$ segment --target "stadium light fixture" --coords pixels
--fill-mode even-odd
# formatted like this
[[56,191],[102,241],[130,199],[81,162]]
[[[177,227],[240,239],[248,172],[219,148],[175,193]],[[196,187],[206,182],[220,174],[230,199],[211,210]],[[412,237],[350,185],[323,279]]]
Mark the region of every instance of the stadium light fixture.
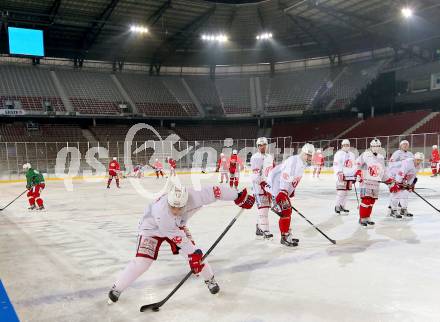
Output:
[[259,40],[267,40],[272,39],[273,35],[273,34],[269,32],[265,32],[265,33],[260,34],[256,36],[256,39]]
[[210,34],[202,34],[201,38],[203,41],[214,42],[223,43],[228,41],[228,37],[224,34],[216,34],[218,35]]
[[401,10],[401,14],[402,14],[404,18],[411,18],[413,15],[413,10],[411,8],[407,7],[403,7]]
[[147,28],[143,26],[136,25],[132,25],[130,28],[130,30],[131,32],[136,33],[142,34],[147,33],[149,32],[148,28]]

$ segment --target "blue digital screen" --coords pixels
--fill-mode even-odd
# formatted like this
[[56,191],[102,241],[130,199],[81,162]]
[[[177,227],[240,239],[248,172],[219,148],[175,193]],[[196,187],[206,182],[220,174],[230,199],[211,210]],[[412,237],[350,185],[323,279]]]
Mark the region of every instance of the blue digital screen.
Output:
[[9,45],[9,50],[10,54],[17,55],[37,56],[44,57],[44,49],[43,32],[42,30],[28,29],[24,28],[8,27]]

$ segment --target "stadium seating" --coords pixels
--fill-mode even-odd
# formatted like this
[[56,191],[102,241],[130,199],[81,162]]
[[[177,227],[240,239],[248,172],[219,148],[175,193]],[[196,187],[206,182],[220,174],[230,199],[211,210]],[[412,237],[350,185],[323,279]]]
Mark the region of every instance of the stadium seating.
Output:
[[354,118],[342,118],[340,119],[335,119],[312,122],[314,121],[304,122],[278,122],[273,126],[272,137],[282,137],[291,136],[293,141],[304,142],[302,141],[322,140],[328,140],[332,139],[359,121]]
[[171,87],[174,93],[182,100],[181,104],[167,87],[161,77],[153,77],[143,74],[124,74],[118,74],[117,76],[123,86],[135,104],[139,112],[146,115],[157,116],[193,116],[198,114],[197,109],[189,103],[186,97],[184,97],[182,93],[183,89],[175,82],[167,80],[167,85]]
[[215,82],[217,90],[223,104],[224,109],[226,114],[249,114],[251,111],[250,104],[250,81],[249,77],[240,78],[230,77],[225,78],[218,78]]
[[43,68],[28,66],[6,65],[0,65],[0,106],[4,106],[6,101],[19,101],[23,110],[44,112],[44,101],[50,102],[54,111],[64,111],[65,109],[53,83],[49,70]]
[[283,74],[278,74],[271,78],[267,76],[260,78],[263,100],[265,103],[265,108],[267,112],[282,112],[296,110],[304,110],[311,107],[313,102],[316,97],[321,86],[329,80],[330,70],[329,68],[317,68],[300,71],[291,72]]
[[74,110],[82,114],[119,114],[120,112],[119,104],[127,104],[115,84],[112,80],[109,73],[90,72],[86,71],[60,70],[57,73],[58,78],[62,84],[68,97],[74,108]]
[[366,119],[363,123],[346,134],[345,137],[350,138],[358,138],[375,136],[398,135],[402,134],[406,130],[428,115],[431,112],[426,110],[420,110],[422,111],[407,112],[377,116],[375,117]]
[[224,111],[214,82],[209,77],[205,76],[185,76],[184,79],[194,94],[200,102],[205,109],[210,108],[212,109],[212,114],[223,115]]
[[246,123],[239,122],[241,124],[233,125],[197,125],[198,126],[190,125],[186,125],[176,126],[175,131],[183,140],[196,141],[202,140],[222,140],[226,138],[243,139],[256,139],[258,132],[258,128],[256,124]]
[[27,130],[25,124],[18,122],[20,123],[4,124],[0,124],[0,141],[5,142],[58,142],[62,143],[69,142],[84,142],[87,140],[83,137],[80,125],[72,124],[41,124],[37,130]]

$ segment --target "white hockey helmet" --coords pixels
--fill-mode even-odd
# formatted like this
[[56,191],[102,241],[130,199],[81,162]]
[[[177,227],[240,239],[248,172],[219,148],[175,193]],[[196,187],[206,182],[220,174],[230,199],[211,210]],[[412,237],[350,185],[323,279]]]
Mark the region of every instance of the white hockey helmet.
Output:
[[317,154],[318,152],[318,154],[322,152],[321,149],[317,149],[316,152]]
[[224,157],[224,153],[220,153],[220,157]]
[[116,161],[117,159],[117,157],[113,157],[113,160]]
[[406,140],[402,140],[399,144],[399,146],[402,146],[404,144],[408,144],[409,146],[409,142]]
[[346,145],[350,146],[350,141],[348,139],[344,139],[344,141],[343,139],[341,144],[342,146]]
[[186,188],[180,185],[172,185],[169,191],[167,196],[168,204],[172,207],[180,208],[184,207],[187,203],[188,199],[188,192]]
[[307,143],[302,147],[301,152],[302,154],[311,155],[313,155],[315,151],[315,149],[313,145],[309,143]]
[[414,155],[414,159],[416,160],[420,160],[423,161],[425,158],[424,154],[420,152],[416,152]]
[[267,145],[268,143],[268,141],[266,137],[261,137],[257,139],[256,144],[257,146],[262,145]]
[[237,150],[234,149],[232,152],[232,154],[236,155],[238,153]]
[[155,161],[156,162],[160,161],[156,158]]
[[375,138],[370,142],[370,147],[372,152],[374,153],[378,153],[380,148],[381,148],[381,143],[379,139]]
[[432,149],[437,149],[439,147],[436,145],[434,145],[433,144]]
[[30,163],[27,163],[23,164],[23,169],[26,170],[30,169],[31,168],[31,164]]

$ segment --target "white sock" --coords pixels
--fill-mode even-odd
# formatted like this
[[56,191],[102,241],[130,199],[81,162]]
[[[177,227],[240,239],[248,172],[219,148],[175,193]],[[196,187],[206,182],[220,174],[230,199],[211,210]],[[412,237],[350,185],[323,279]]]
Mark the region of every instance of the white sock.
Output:
[[136,257],[132,259],[119,276],[118,280],[114,283],[116,291],[124,291],[128,287],[141,275],[148,270],[153,261],[152,259],[141,257]]

